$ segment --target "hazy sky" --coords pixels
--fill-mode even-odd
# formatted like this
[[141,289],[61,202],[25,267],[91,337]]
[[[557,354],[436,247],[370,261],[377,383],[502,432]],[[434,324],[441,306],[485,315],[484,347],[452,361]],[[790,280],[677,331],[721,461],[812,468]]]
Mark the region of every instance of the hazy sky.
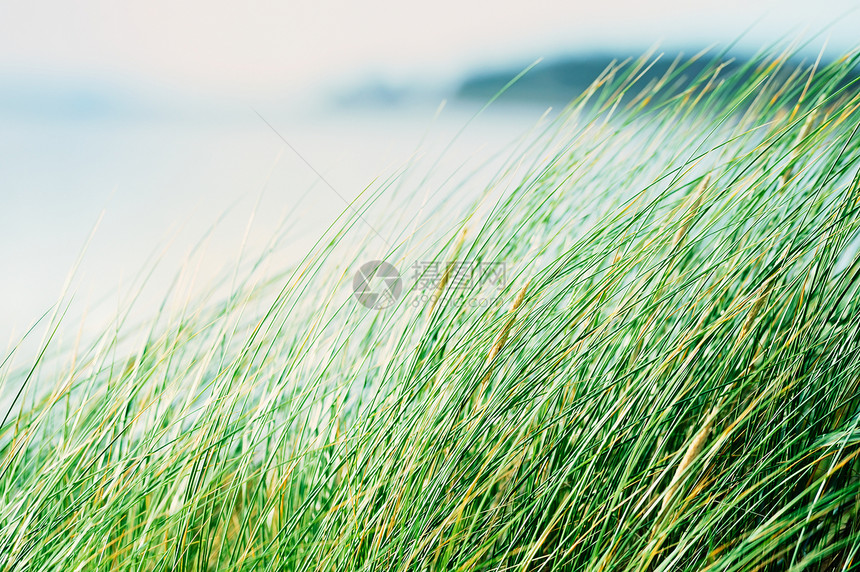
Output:
[[[448,74],[480,65],[500,63],[509,57],[521,61],[566,50],[624,46],[639,50],[660,39],[668,46],[730,40],[759,19],[750,38],[754,46],[787,32],[813,31],[852,9],[857,2],[842,0],[807,2],[788,0],[755,2],[736,0],[705,2],[673,0],[598,0],[585,2],[477,0],[423,0],[417,3],[400,0],[267,0],[226,2],[221,0],[0,0],[0,74],[87,77],[109,76],[121,81],[159,83],[191,89],[237,92],[292,88],[337,78],[346,79],[370,73],[395,79]],[[855,41],[859,18],[857,12],[839,21],[830,32],[831,46],[843,50]]]

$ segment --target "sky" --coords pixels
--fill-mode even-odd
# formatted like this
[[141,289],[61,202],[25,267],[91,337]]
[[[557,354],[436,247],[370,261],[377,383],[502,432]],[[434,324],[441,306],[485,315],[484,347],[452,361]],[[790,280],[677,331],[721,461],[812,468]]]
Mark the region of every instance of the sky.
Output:
[[314,86],[372,78],[401,81],[454,77],[473,70],[567,52],[618,49],[640,51],[659,41],[666,47],[698,47],[713,42],[730,42],[753,24],[747,46],[758,46],[786,34],[811,34],[836,21],[824,36],[812,42],[817,51],[828,36],[829,46],[837,52],[854,46],[859,15],[850,0],[820,0],[816,2],[789,0],[699,2],[688,0],[604,0],[587,2],[478,0],[443,0],[408,2],[401,0],[256,0],[245,2],[217,0],[1,0],[0,5],[0,78],[59,78],[177,89],[182,91],[242,95],[286,92]]

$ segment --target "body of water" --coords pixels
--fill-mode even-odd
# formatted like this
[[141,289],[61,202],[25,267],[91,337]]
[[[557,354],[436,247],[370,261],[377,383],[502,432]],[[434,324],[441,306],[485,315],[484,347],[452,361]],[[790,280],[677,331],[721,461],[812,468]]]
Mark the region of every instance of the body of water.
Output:
[[476,165],[533,127],[547,108],[527,105],[490,108],[475,119],[480,103],[443,107],[434,101],[397,107],[340,108],[285,111],[272,104],[255,109],[239,104],[201,113],[175,113],[143,117],[7,117],[0,135],[2,207],[0,214],[0,339],[13,345],[36,319],[55,305],[73,268],[76,272],[68,290],[74,296],[64,332],[74,332],[83,320],[85,332],[99,332],[140,289],[142,269],[156,267],[135,304],[134,316],[144,319],[154,312],[173,278],[194,253],[194,281],[203,288],[244,252],[259,252],[278,231],[283,231],[282,251],[296,260],[309,250],[317,238],[364,188],[378,183],[417,157],[430,164],[447,148],[437,174],[448,175],[468,163]]

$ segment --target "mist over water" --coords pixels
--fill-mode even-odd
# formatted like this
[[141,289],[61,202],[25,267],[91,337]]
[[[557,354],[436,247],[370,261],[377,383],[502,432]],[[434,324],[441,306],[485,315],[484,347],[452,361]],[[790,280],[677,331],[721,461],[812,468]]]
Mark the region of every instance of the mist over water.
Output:
[[[5,208],[0,211],[0,250],[5,274],[0,284],[0,339],[13,345],[26,329],[55,303],[79,256],[83,256],[68,290],[74,298],[64,331],[75,331],[84,319],[84,332],[98,332],[137,295],[130,321],[151,317],[178,272],[183,271],[190,293],[210,288],[218,277],[233,272],[241,254],[246,263],[276,241],[270,264],[280,270],[299,260],[347,207],[364,189],[380,185],[410,162],[427,167],[445,150],[438,171],[449,175],[467,164],[474,168],[533,127],[547,109],[539,105],[499,106],[472,119],[481,106],[472,102],[447,105],[437,114],[439,101],[393,107],[331,107],[302,115],[271,106],[234,105],[217,114],[88,120],[74,117],[45,121],[31,119],[6,122],[0,140],[6,166],[0,172]],[[444,177],[429,180],[426,185],[442,185]],[[468,122],[468,126],[447,150],[448,145]],[[256,113],[278,130],[276,134]],[[418,192],[406,183],[406,192]]]

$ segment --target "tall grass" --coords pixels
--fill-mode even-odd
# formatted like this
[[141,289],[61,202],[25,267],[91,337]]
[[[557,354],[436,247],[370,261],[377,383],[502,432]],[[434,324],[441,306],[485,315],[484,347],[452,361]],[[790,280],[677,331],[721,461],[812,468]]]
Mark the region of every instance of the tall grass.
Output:
[[[614,65],[560,115],[518,143],[495,176],[468,176],[441,191],[440,209],[378,211],[398,181],[386,181],[353,205],[297,267],[237,282],[226,298],[168,299],[146,326],[110,328],[90,344],[58,347],[49,334],[41,356],[23,367],[3,362],[3,395],[15,399],[0,429],[0,552],[3,570],[848,570],[860,563],[860,256],[860,96],[852,81],[857,52],[831,64],[794,65],[790,53],[765,52],[728,74],[717,57],[698,77],[687,77],[680,59],[660,81],[640,85],[650,58]],[[350,296],[351,273],[364,261],[383,257],[405,273],[413,261],[504,262],[507,280],[500,290],[477,278],[457,288],[448,273],[410,286],[394,307],[369,311]],[[377,231],[392,243],[381,250]],[[422,290],[433,300],[416,305]]]

